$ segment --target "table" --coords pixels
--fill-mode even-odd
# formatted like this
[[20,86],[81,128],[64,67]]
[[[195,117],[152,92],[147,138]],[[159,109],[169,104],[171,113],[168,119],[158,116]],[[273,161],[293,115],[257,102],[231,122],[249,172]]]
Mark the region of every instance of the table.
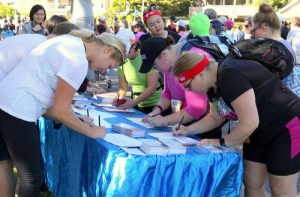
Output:
[[[53,121],[41,118],[39,122],[41,145],[43,160],[44,170],[48,187],[55,197],[84,196],[92,197],[105,196],[139,196],[143,197],[182,196],[202,196],[207,197],[230,196],[234,197],[239,196],[242,180],[243,167],[241,158],[239,154],[235,152],[212,154],[200,154],[195,151],[195,147],[188,148],[187,154],[162,156],[154,155],[130,155],[118,147],[107,142],[101,139],[97,140],[92,139],[75,132],[63,125],[58,129],[53,129]],[[133,124],[125,118],[127,114],[115,114],[117,118],[108,118],[107,121],[112,123],[123,122]],[[143,116],[137,111],[134,116]],[[152,129],[147,129],[148,133]],[[109,128],[107,132],[111,132]]]

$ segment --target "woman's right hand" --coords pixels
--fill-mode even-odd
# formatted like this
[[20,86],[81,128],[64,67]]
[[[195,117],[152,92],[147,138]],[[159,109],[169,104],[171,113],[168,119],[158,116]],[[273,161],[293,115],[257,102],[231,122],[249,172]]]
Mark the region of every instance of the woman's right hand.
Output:
[[88,134],[85,134],[89,137],[94,138],[92,139],[104,138],[106,134],[106,128],[102,126],[97,126],[93,127],[90,127],[90,130]]
[[172,131],[175,136],[186,136],[188,134],[187,127],[182,125],[181,124],[179,129],[176,128],[178,128],[178,124],[177,124],[172,127]]

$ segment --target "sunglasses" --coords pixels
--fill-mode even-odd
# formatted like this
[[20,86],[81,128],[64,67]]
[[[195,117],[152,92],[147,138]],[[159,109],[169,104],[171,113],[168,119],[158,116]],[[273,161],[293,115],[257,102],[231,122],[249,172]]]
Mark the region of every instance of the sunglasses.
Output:
[[260,27],[256,27],[254,28],[253,28],[250,30],[252,35],[255,35],[256,30]]
[[155,5],[151,5],[150,7],[149,5],[148,11],[155,10],[159,10],[159,6]]
[[194,78],[194,76],[186,86],[184,86],[186,90],[187,89],[191,89],[191,85]]

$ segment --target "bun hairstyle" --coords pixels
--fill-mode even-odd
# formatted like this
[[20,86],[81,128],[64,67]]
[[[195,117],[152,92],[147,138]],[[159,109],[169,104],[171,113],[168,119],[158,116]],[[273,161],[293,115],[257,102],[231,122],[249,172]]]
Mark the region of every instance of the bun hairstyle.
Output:
[[276,14],[271,6],[271,5],[262,3],[259,7],[259,12],[255,14],[255,15],[253,18],[253,23],[257,25],[257,26],[261,26],[261,25],[265,24],[271,28],[272,29],[278,31],[280,30],[280,22],[277,15]]
[[168,47],[175,44],[175,43],[174,39],[170,36],[167,36],[166,41]]

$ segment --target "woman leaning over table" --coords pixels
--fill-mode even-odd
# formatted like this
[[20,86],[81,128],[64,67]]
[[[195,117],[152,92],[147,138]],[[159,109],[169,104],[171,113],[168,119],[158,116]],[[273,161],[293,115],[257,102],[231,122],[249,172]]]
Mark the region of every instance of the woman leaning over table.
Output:
[[6,196],[13,196],[14,190],[12,187],[12,175],[11,162],[15,165],[18,171],[20,179],[19,186],[19,197],[39,196],[40,187],[43,182],[43,175],[41,164],[39,137],[36,125],[36,120],[43,115],[50,118],[61,122],[70,128],[92,138],[102,138],[105,134],[105,128],[82,122],[75,114],[71,108],[71,102],[74,94],[81,84],[87,74],[88,68],[98,70],[118,67],[123,63],[125,56],[125,46],[123,42],[114,36],[107,33],[97,36],[91,33],[76,31],[72,31],[70,35],[65,35],[53,38],[43,43],[36,48],[27,56],[23,60],[13,71],[0,82],[0,155],[0,194]]
[[263,66],[256,62],[249,60],[227,58],[220,65],[212,59],[208,60],[205,56],[194,52],[187,52],[180,57],[175,64],[173,71],[178,78],[179,82],[189,89],[196,92],[203,93],[207,92],[211,100],[214,101],[214,106],[211,112],[192,126],[188,127],[181,126],[179,130],[172,130],[176,135],[184,135],[196,133],[203,133],[216,127],[223,123],[226,117],[235,114],[239,121],[236,127],[232,129],[230,133],[219,140],[217,139],[204,139],[199,142],[199,145],[232,146],[243,142],[244,172],[245,196],[264,196],[264,185],[266,176],[268,176],[270,184],[272,196],[296,196],[297,192],[297,184],[298,174],[300,167],[300,99],[290,91],[282,89],[280,80]]

